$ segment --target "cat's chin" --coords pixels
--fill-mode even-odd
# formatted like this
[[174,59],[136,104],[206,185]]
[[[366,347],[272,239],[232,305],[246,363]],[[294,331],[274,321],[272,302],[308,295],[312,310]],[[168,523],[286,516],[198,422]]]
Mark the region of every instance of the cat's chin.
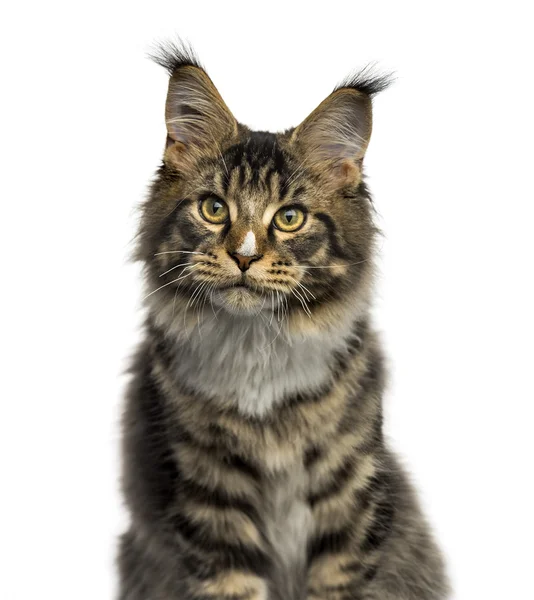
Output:
[[236,286],[217,290],[213,295],[212,300],[215,305],[219,306],[231,314],[244,316],[251,315],[257,315],[263,308],[266,305],[265,296],[245,286]]

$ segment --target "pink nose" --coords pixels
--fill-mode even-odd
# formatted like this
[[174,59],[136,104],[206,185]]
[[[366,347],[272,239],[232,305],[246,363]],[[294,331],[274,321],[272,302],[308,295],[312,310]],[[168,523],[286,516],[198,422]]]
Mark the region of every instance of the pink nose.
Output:
[[236,252],[230,254],[231,258],[235,261],[239,269],[243,272],[247,271],[250,267],[251,263],[258,260],[262,258],[262,255],[245,256]]

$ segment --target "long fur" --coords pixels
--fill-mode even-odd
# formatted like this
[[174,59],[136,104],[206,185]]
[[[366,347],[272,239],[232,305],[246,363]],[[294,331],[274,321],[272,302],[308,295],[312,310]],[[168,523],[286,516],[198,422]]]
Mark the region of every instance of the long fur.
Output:
[[[380,343],[371,323],[376,228],[362,166],[371,131],[371,97],[386,87],[388,80],[365,71],[344,81],[299,127],[282,133],[255,132],[237,123],[190,48],[171,43],[154,57],[171,75],[166,114],[168,137],[164,158],[142,212],[136,256],[144,265],[146,320],[143,340],[133,362],[123,421],[123,491],[132,521],[119,546],[120,600],[445,600],[449,588],[442,558],[407,477],[384,440],[382,402],[386,376]],[[289,210],[300,215],[299,227],[288,233],[274,217]],[[210,209],[223,206],[223,220],[210,219]]]

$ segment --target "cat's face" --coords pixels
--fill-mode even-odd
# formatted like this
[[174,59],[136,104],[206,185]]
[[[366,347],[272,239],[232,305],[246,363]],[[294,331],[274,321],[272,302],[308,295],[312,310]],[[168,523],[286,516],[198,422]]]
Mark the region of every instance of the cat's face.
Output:
[[195,65],[185,64],[173,69],[167,102],[168,140],[164,160],[144,209],[140,235],[139,256],[146,262],[150,297],[155,310],[173,310],[169,318],[181,317],[184,311],[200,315],[207,309],[215,317],[220,310],[239,315],[278,320],[294,314],[310,316],[328,304],[353,301],[368,288],[374,232],[369,198],[362,180],[361,165],[371,130],[370,100],[368,96],[351,88],[342,88],[335,92],[298,127],[282,134],[254,132],[237,123],[204,71]]

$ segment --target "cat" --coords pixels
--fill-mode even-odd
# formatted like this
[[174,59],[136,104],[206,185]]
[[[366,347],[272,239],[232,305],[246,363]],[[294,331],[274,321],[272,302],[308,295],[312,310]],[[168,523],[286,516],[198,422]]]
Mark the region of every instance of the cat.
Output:
[[132,524],[119,540],[120,600],[434,600],[447,598],[449,589],[443,561],[405,474],[384,442],[382,408],[385,375],[381,347],[370,321],[376,236],[371,197],[363,177],[363,162],[372,127],[372,97],[386,87],[390,79],[365,71],[344,81],[297,127],[278,134],[251,130],[236,120],[191,49],[170,43],[154,57],[170,74],[166,111],[167,140],[164,156],[142,211],[136,256],[144,265],[147,315],[143,340],[133,361],[123,423],[123,489]]

